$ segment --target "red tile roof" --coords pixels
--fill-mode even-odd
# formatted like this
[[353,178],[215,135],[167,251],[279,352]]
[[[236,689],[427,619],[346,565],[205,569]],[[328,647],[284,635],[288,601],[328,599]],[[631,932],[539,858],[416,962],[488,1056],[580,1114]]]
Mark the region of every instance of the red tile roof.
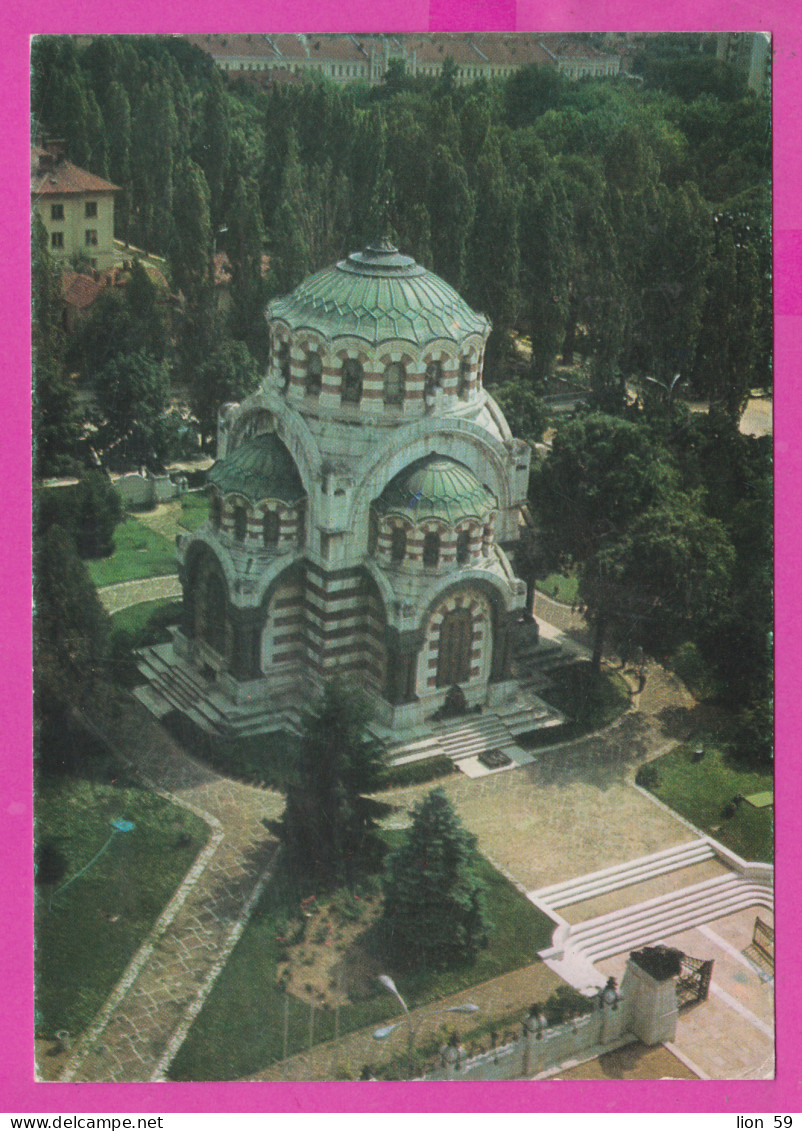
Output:
[[61,281],[62,297],[65,304],[80,310],[90,307],[104,288],[105,284],[89,276],[69,271],[65,271],[62,275]]
[[31,191],[33,196],[81,194],[91,193],[95,194],[119,191],[119,187],[76,166],[65,160],[57,160],[54,155],[43,149],[32,147],[31,154]]

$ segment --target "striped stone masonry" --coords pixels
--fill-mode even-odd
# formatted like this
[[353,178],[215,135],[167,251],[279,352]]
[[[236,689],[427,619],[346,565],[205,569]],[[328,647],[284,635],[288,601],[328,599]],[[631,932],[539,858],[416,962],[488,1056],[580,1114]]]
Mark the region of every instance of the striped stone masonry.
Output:
[[[219,531],[223,538],[241,545],[282,552],[293,548],[301,542],[304,528],[303,517],[304,506],[302,502],[291,508],[280,502],[264,504],[254,508],[248,502],[237,497],[230,497],[221,504],[221,518]],[[278,538],[276,542],[265,542],[265,513],[276,513],[279,519]],[[235,513],[240,506],[246,511],[245,538],[240,540],[237,536]]]
[[419,695],[430,694],[438,689],[437,676],[441,639],[441,630],[445,617],[454,610],[465,608],[470,612],[472,621],[469,679],[461,682],[469,685],[482,677],[484,671],[489,670],[492,645],[491,613],[486,599],[474,590],[468,588],[450,596],[434,610],[427,626],[418,677],[418,691]]
[[[301,404],[315,405],[319,409],[339,410],[370,402],[384,414],[418,415],[426,402],[427,367],[438,362],[443,368],[437,386],[444,401],[452,404],[460,400],[470,400],[481,387],[480,377],[482,358],[473,351],[465,355],[442,348],[428,351],[418,361],[403,349],[393,348],[372,363],[367,354],[354,348],[330,353],[323,341],[298,337],[292,341],[289,356],[290,381],[287,391],[288,400]],[[363,387],[359,402],[343,399],[343,363],[349,359],[358,360],[363,368]],[[404,367],[403,392],[400,403],[386,402],[385,371],[390,364],[400,364]],[[270,378],[279,388],[283,386],[280,356],[282,346],[290,342],[290,337],[276,334],[273,342]],[[321,384],[319,390],[308,391],[308,361],[311,354],[317,354],[321,360]]]
[[[452,567],[457,564],[457,546],[460,534],[467,530],[470,535],[467,558],[460,565],[467,565],[478,562],[482,556],[487,556],[493,543],[493,518],[483,527],[477,523],[460,522],[455,528],[433,522],[425,522],[419,527],[405,522],[397,516],[392,516],[380,523],[375,551],[377,559],[381,564],[413,570]],[[423,566],[423,552],[424,540],[427,533],[437,533],[440,538],[440,551],[437,566]],[[392,554],[393,530],[403,528],[406,534],[406,552],[402,561],[394,560]]]

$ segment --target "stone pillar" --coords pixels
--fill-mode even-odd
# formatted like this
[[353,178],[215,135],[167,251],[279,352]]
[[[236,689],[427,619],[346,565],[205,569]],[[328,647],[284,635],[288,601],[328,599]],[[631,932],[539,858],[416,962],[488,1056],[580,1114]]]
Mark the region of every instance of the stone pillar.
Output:
[[394,706],[417,701],[416,689],[417,667],[419,654],[424,642],[425,635],[420,629],[403,632],[389,626],[386,630],[387,664],[386,698]]
[[513,622],[518,613],[501,610],[494,619],[493,634],[493,652],[490,676],[490,682],[501,682],[507,680],[511,677],[511,631]]
[[260,678],[262,674],[260,662],[260,642],[264,619],[262,607],[252,608],[233,608],[229,610],[232,628],[232,652],[230,669],[233,677],[239,681],[246,681]]
[[676,974],[658,978],[648,972],[630,955],[622,981],[621,992],[621,1004],[626,1008],[628,1029],[646,1045],[652,1046],[674,1039],[677,1021]]
[[182,603],[180,615],[180,629],[183,635],[189,640],[195,639],[195,600],[193,591],[188,585],[187,572],[184,564],[179,564],[178,575],[182,590]]

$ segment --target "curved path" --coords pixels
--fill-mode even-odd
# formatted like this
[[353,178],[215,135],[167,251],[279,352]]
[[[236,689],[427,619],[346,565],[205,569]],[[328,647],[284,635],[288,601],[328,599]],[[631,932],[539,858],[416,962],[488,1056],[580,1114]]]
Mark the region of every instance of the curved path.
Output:
[[284,807],[281,795],[228,780],[193,760],[137,702],[124,702],[119,715],[107,722],[112,748],[148,785],[202,816],[212,828],[211,839],[131,963],[91,1028],[80,1040],[59,1078],[74,1081],[144,1081],[161,1079],[241,933],[270,872],[276,844],[265,829],[264,820],[277,817]]
[[181,588],[177,574],[167,576],[134,580],[103,587],[98,589],[98,594],[104,607],[108,613],[112,614],[130,606],[162,598],[181,597]]

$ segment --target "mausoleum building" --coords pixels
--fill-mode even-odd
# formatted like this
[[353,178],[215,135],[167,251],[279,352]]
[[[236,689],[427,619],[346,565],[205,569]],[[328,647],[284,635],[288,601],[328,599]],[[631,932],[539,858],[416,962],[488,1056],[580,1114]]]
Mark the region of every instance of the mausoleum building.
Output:
[[504,548],[517,540],[529,473],[529,448],[514,438],[500,409],[482,385],[484,350],[491,325],[443,280],[382,240],[307,278],[290,295],[274,300],[267,309],[272,360],[257,393],[219,410],[218,459],[210,473],[210,519],[201,529],[177,540],[184,613],[179,631],[155,660],[175,678],[153,679],[146,694],[153,709],[177,707],[175,673],[185,672],[189,714],[213,710],[236,728],[237,721],[278,718],[303,706],[332,675],[352,677],[368,695],[380,724],[399,732],[419,725],[456,698],[467,708],[496,708],[517,693],[510,667],[510,632],[526,607],[526,586],[516,576]]

